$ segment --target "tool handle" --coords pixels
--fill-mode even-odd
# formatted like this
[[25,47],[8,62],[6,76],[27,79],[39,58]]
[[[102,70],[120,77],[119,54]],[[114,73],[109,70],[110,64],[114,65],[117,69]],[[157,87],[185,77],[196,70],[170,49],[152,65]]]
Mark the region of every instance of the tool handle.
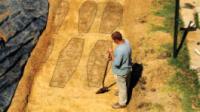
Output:
[[102,84],[103,88],[105,85],[105,80],[107,73],[108,67],[110,60],[111,55],[109,53],[108,59],[106,64],[106,68],[104,74]]

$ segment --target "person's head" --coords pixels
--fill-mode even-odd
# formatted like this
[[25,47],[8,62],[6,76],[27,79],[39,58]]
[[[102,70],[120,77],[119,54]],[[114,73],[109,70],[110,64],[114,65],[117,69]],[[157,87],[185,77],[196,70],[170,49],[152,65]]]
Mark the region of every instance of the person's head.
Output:
[[123,40],[122,34],[120,32],[116,31],[114,32],[113,32],[111,36],[113,41],[114,41],[114,43],[118,44],[122,42]]

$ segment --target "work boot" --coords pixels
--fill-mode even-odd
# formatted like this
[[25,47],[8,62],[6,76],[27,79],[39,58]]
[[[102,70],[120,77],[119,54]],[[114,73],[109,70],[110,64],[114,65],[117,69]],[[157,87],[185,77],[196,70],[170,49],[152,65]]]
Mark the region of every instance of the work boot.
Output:
[[112,105],[112,108],[115,109],[121,109],[126,107],[126,105],[121,105],[118,103],[116,103]]

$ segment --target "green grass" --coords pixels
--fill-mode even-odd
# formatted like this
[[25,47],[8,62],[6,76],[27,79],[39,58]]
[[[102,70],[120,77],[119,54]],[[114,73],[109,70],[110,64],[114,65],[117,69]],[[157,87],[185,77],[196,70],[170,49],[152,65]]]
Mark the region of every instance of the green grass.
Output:
[[200,19],[198,14],[196,12],[194,15],[195,19],[195,23],[198,29],[199,28],[200,30],[200,25],[199,21]]
[[163,105],[159,104],[155,103],[157,104],[152,104],[152,106],[150,112],[164,112],[165,110]]
[[188,51],[187,45],[185,42],[177,58],[176,59],[172,58],[169,59],[169,63],[174,66],[183,70],[188,70],[190,66],[190,58],[188,54],[189,54]]
[[[187,72],[180,71],[182,72],[178,72],[170,79],[169,84],[173,89],[173,90],[178,91],[181,95],[182,106],[184,111],[187,112],[195,112],[195,111],[192,107],[192,105],[196,105],[198,108],[200,105],[198,103],[200,101],[198,97],[199,89],[198,78],[195,71],[185,71]],[[194,102],[196,99],[198,102]]]
[[[159,4],[161,5],[161,8],[158,12],[157,10],[155,11],[154,12],[155,15],[158,16],[165,18],[162,26],[152,25],[154,27],[152,27],[153,29],[151,30],[157,31],[161,31],[165,32],[172,33],[174,29],[173,28],[172,26],[174,22],[174,14],[171,12],[174,12],[175,6],[175,1],[173,0],[164,0],[166,1],[162,0],[156,0],[158,3]],[[165,5],[162,5],[163,4]]]
[[[180,95],[183,111],[187,112],[191,112],[200,111],[200,110],[196,110],[192,108],[192,105],[195,105],[198,109],[200,106],[200,98],[197,96],[199,96],[200,86],[198,80],[197,72],[190,70],[189,65],[190,67],[190,59],[188,51],[187,45],[188,44],[184,43],[183,47],[180,52],[177,59],[175,59],[171,57],[168,59],[169,65],[173,66],[174,68],[177,72],[170,78],[169,83],[168,82],[170,89],[171,87],[173,91],[177,91]],[[157,2],[161,3],[162,6],[160,10],[154,12],[155,14],[156,15],[164,18],[163,25],[164,26],[159,26],[153,25],[152,29],[155,31],[156,30],[163,31],[172,34],[172,38],[173,36],[174,24],[175,0],[165,0],[165,2],[160,1],[162,0],[157,0]],[[171,53],[172,53],[173,43],[169,43],[171,44],[166,44],[160,47],[166,52]],[[180,27],[183,23],[180,18]],[[180,34],[179,32],[179,42],[180,40],[181,32]],[[198,19],[197,16],[196,19]]]
[[[198,81],[198,77],[196,71],[194,71],[190,70],[189,65],[190,65],[189,60],[190,62],[190,56],[189,58],[187,46],[188,45],[184,44],[177,59],[172,58],[172,57],[168,59],[169,64],[174,67],[174,69],[178,72],[171,77],[168,83],[171,88],[175,91],[176,91],[181,94],[181,101],[183,109],[186,112],[193,112],[197,111],[193,109],[192,106],[192,105],[196,105],[196,107],[200,108],[200,100],[198,96],[200,91],[200,86]],[[172,45],[168,44],[163,47],[168,51],[166,52],[170,52],[172,49]],[[200,111],[199,109],[198,111]]]

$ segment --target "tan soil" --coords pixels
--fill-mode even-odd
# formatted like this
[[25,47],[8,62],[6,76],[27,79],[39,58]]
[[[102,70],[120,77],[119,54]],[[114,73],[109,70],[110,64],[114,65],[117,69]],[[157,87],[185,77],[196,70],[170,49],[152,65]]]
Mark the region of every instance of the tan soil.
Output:
[[[68,0],[70,8],[66,17],[61,26],[56,34],[50,33],[54,30],[53,23],[53,19],[55,7],[57,7],[58,1],[53,0],[49,0],[50,4],[50,14],[47,28],[41,37],[28,62],[26,69],[17,89],[14,99],[8,112],[68,112],[136,112],[182,112],[178,95],[167,90],[166,87],[166,83],[168,79],[175,71],[169,66],[166,59],[157,59],[161,52],[160,47],[164,44],[173,42],[170,34],[159,32],[150,32],[151,24],[161,24],[163,20],[158,17],[156,17],[151,13],[152,3],[153,0],[112,0],[115,2],[117,1],[123,5],[123,21],[117,29],[123,33],[131,42],[133,47],[133,56],[134,62],[142,63],[144,67],[143,78],[147,83],[144,85],[140,82],[133,92],[133,98],[127,108],[119,110],[115,110],[111,108],[111,105],[117,101],[117,97],[114,95],[116,88],[115,84],[108,93],[97,95],[94,93],[100,88],[94,87],[89,87],[87,77],[87,65],[91,50],[94,48],[95,44],[98,40],[111,40],[110,34],[105,34],[99,33],[99,29],[104,9],[106,6],[107,0],[100,0],[96,1],[98,6],[96,17],[89,33],[83,34],[79,34],[78,29],[78,16],[79,8],[86,0]],[[63,88],[50,87],[49,84],[53,75],[60,53],[65,46],[73,37],[78,35],[81,38],[85,40],[85,44],[83,48],[83,53],[75,72],[67,83],[65,87]],[[106,85],[112,84],[115,80],[110,70],[106,79]],[[146,89],[144,90],[140,89],[143,85]],[[51,48],[52,49],[51,53],[47,50]],[[63,67],[62,70],[66,70]]]
[[92,24],[93,24],[94,21],[96,16],[97,10],[98,6],[97,8],[97,3],[94,1],[87,1],[83,3],[79,10],[79,23],[78,25],[79,33],[88,33],[90,29]]

